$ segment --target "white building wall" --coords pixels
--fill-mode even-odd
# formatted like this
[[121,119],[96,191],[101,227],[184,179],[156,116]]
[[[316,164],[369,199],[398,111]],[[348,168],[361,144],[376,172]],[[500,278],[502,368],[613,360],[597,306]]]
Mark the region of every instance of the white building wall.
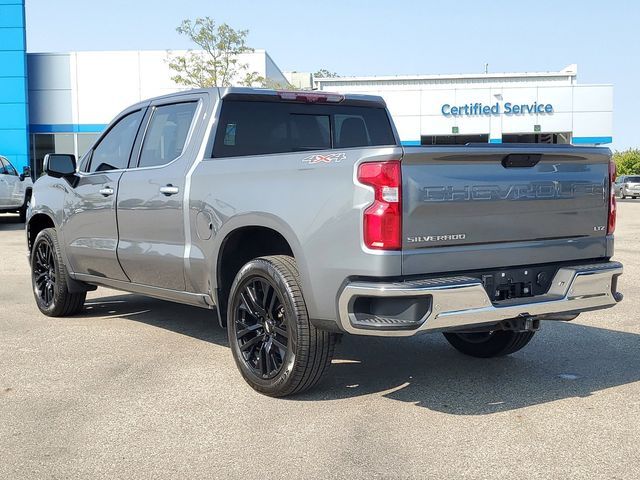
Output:
[[[471,134],[488,134],[490,141],[501,142],[503,134],[570,133],[574,143],[589,144],[604,144],[612,142],[613,87],[609,85],[578,85],[576,79],[578,66],[572,65],[560,72],[471,75],[444,75],[409,77],[364,77],[325,79],[316,79],[316,88],[343,93],[364,93],[382,96],[386,101],[402,141],[407,144],[419,144],[422,136],[452,135],[456,126],[460,135]],[[443,105],[458,106],[480,103],[484,106],[498,106],[500,114],[443,115]],[[536,104],[552,105],[552,112],[508,114],[504,111],[506,104],[519,105],[531,105]]]
[[[187,89],[171,80],[173,74],[168,65],[169,55],[182,55],[185,51],[101,51],[88,52],[28,54],[30,109],[30,122],[35,132],[58,131],[100,131],[115,115],[128,106],[144,99]],[[264,50],[258,50],[237,56],[239,64],[247,64],[247,71],[256,73],[275,82],[286,84],[286,80],[282,73]],[[244,71],[234,81],[244,79]]]

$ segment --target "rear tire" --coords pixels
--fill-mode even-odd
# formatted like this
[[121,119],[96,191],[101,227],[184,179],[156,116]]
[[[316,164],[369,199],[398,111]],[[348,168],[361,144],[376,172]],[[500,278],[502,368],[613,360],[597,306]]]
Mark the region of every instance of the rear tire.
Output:
[[289,256],[280,255],[257,258],[249,262],[238,272],[230,291],[227,313],[227,327],[230,346],[237,366],[246,382],[259,393],[274,397],[282,397],[303,392],[318,383],[330,366],[335,344],[335,334],[317,329],[310,323],[305,302],[301,290],[299,275],[295,260]]
[[535,332],[531,331],[519,332],[500,330],[495,331],[472,333],[467,334],[449,333],[444,333],[445,339],[455,348],[462,353],[473,357],[484,358],[498,357],[508,355],[517,352],[529,343]]
[[41,231],[36,238],[31,254],[32,285],[37,306],[42,313],[51,317],[62,317],[72,315],[82,311],[86,296],[86,292],[74,293],[69,292],[67,283],[68,273],[63,261],[55,229],[48,228]]

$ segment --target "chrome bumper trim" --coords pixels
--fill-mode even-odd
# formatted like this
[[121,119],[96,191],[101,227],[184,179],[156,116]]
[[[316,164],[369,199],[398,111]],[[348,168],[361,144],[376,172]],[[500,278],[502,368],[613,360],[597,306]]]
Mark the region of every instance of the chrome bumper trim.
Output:
[[[339,320],[343,330],[351,334],[382,336],[410,336],[421,332],[453,330],[495,323],[512,318],[544,316],[550,318],[555,314],[601,309],[613,306],[618,302],[614,290],[614,279],[623,273],[622,264],[614,261],[594,264],[563,267],[556,273],[548,293],[544,295],[492,303],[480,281],[475,278],[462,276],[403,282],[352,282],[344,287],[338,299]],[[354,316],[351,310],[354,299],[362,297],[375,297],[431,296],[431,306],[429,311],[413,330],[382,330],[358,328],[352,322]]]

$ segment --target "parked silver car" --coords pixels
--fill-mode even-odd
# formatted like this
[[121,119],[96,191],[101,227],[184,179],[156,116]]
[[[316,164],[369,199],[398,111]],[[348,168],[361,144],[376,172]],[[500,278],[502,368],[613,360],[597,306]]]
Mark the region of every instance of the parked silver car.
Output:
[[29,169],[27,167],[22,174],[18,174],[16,169],[7,158],[0,156],[0,213],[19,213],[21,221],[25,222],[27,205],[31,196],[32,186],[32,182]]
[[640,196],[640,175],[623,175],[618,178],[615,183],[615,194],[623,199],[629,196],[635,199]]

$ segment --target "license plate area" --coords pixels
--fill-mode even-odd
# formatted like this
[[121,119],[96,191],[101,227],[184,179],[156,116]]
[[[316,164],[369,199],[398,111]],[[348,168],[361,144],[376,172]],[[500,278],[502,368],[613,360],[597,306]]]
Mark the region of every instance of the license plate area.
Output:
[[537,266],[533,267],[523,267],[482,272],[474,276],[480,280],[491,301],[496,302],[518,298],[532,297],[546,294],[550,288],[552,280],[558,269],[558,266]]

